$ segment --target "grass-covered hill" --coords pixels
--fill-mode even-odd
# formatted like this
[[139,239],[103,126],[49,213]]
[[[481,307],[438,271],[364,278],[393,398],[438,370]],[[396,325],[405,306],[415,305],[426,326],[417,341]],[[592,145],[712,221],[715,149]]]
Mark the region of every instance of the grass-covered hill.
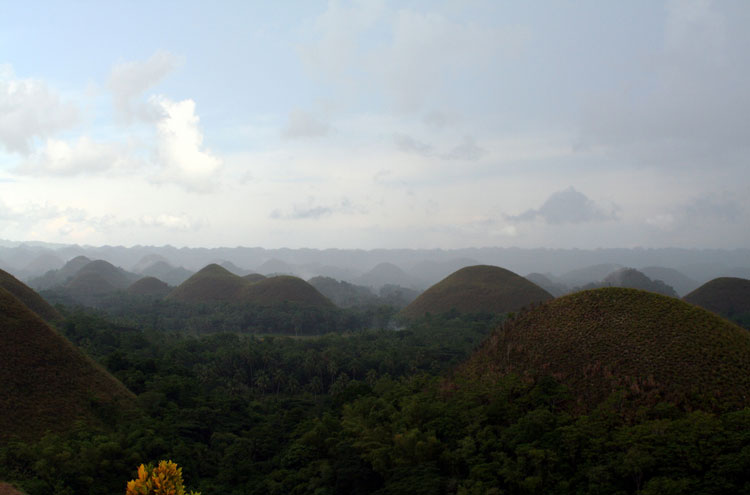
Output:
[[95,294],[114,291],[114,290],[125,289],[130,286],[137,276],[115,266],[104,260],[95,260],[81,267],[70,280],[65,287],[70,290],[86,294]]
[[256,276],[241,277],[216,264],[212,264],[205,267],[168,294],[168,299],[189,303],[221,302],[238,303],[247,303],[261,305],[272,305],[286,301],[308,305],[319,306],[332,306],[331,302],[307,282],[299,278],[291,276],[260,277]]
[[497,329],[457,374],[473,381],[482,378],[489,379],[511,373],[533,380],[549,375],[569,387],[571,394],[571,411],[588,412],[617,390],[622,390],[634,400],[630,404],[647,405],[667,401],[688,409],[750,406],[750,333],[709,311],[674,298],[635,289],[603,288],[580,292],[553,300],[520,314]]
[[252,283],[260,281],[266,278],[265,276],[259,273],[251,273],[246,275],[242,276],[243,279],[247,281]]
[[621,268],[611,273],[604,278],[601,283],[596,285],[607,287],[619,287],[639,289],[657,293],[673,297],[678,297],[677,292],[670,286],[660,280],[653,280],[638,270],[631,268]]
[[126,291],[131,294],[139,296],[158,297],[165,297],[172,289],[168,284],[154,277],[144,277],[131,284]]
[[97,422],[108,413],[106,411],[133,407],[135,398],[123,385],[59,334],[7,290],[0,288],[0,412],[0,439],[7,439],[15,436],[25,439],[38,438],[47,431],[61,432],[69,428],[78,420]]
[[37,293],[29,287],[9,273],[0,269],[0,286],[12,294],[22,302],[29,308],[47,321],[54,320],[60,318],[60,313]]
[[241,277],[230,272],[226,269],[217,264],[210,264],[200,270],[170,292],[167,298],[172,300],[189,303],[220,302],[239,302],[241,289],[249,283]]
[[241,292],[241,301],[262,305],[273,305],[286,301],[310,306],[323,307],[332,307],[333,303],[307,282],[297,277],[284,275],[266,278],[257,282],[248,284]]
[[548,300],[553,297],[548,292],[526,279],[508,270],[499,267],[486,265],[478,265],[460,269],[428,289],[402,310],[401,316],[410,319],[422,317],[427,313],[440,314],[455,309],[463,313],[500,313],[515,312],[526,306]]
[[47,271],[43,276],[35,278],[29,281],[29,285],[36,290],[50,289],[58,286],[62,286],[69,282],[72,277],[82,268],[91,262],[91,259],[84,256],[77,256],[68,261],[61,269]]
[[688,302],[702,307],[724,316],[733,317],[750,314],[750,280],[742,278],[726,277],[722,277],[711,280],[685,296],[683,299]]

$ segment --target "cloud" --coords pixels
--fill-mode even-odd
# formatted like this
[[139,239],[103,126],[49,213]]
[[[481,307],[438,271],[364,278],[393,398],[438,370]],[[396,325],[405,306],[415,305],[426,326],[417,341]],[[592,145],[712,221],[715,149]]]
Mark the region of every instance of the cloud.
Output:
[[694,229],[698,226],[705,225],[709,223],[718,223],[735,224],[741,220],[746,211],[742,205],[728,193],[722,194],[708,194],[693,198],[688,201],[669,209],[665,212],[648,217],[645,221],[647,225],[666,231],[678,229]]
[[85,135],[70,143],[56,139],[48,139],[42,149],[37,151],[19,166],[15,171],[21,174],[40,176],[44,175],[65,176],[86,175],[108,171],[119,170],[124,172],[132,170],[136,166],[129,149],[125,146],[115,143],[96,142]]
[[9,66],[0,66],[0,141],[8,151],[26,154],[30,152],[33,139],[49,137],[62,130],[68,129],[78,122],[79,114],[77,106],[70,102],[62,101],[58,94],[41,81],[32,79],[17,79]]
[[417,154],[423,156],[433,156],[433,146],[429,144],[421,142],[408,135],[399,133],[394,133],[393,136],[394,143],[398,150],[406,153]]
[[114,66],[111,71],[108,85],[112,93],[114,104],[120,118],[129,124],[136,118],[147,121],[152,121],[160,116],[153,111],[159,108],[143,103],[136,105],[135,100],[176,68],[179,64],[179,59],[167,51],[158,51],[146,61],[123,62]]
[[486,150],[478,146],[472,137],[466,136],[464,139],[463,143],[455,147],[446,154],[442,155],[444,159],[453,160],[476,161],[482,158],[487,152]]
[[743,165],[750,150],[750,129],[746,124],[750,106],[746,88],[750,86],[750,66],[745,63],[750,37],[744,23],[732,21],[731,2],[714,3],[706,0],[680,0],[668,4],[663,43],[650,61],[645,61],[635,77],[621,86],[593,96],[583,106],[579,143],[582,149],[600,147],[634,158],[640,163],[653,166],[702,167],[710,162],[714,167]]
[[556,225],[565,224],[574,224],[618,220],[618,208],[614,205],[607,210],[601,207],[584,195],[573,188],[573,186],[565,190],[553,193],[539,209],[530,209],[516,216],[507,216],[508,220],[516,222],[526,222],[541,219],[548,224]]
[[310,138],[322,137],[328,135],[331,129],[329,125],[317,119],[310,114],[299,110],[294,110],[289,116],[289,118],[281,133],[283,138],[287,139]]
[[185,231],[198,230],[201,225],[197,222],[192,220],[189,216],[182,214],[178,215],[166,214],[161,214],[156,216],[146,215],[141,217],[139,221],[140,225],[145,227],[162,228],[170,230]]
[[348,198],[344,198],[337,203],[330,205],[323,205],[317,204],[314,198],[309,198],[306,204],[295,204],[290,211],[283,211],[277,208],[270,213],[270,218],[280,220],[306,220],[311,219],[315,220],[335,214],[361,214],[367,211],[361,206],[353,204]]
[[222,160],[213,155],[210,150],[203,149],[203,134],[199,127],[199,119],[195,112],[195,102],[191,99],[176,102],[161,96],[151,98],[150,103],[161,109],[163,116],[156,124],[157,131],[156,162],[161,172],[153,179],[158,183],[175,183],[190,191],[199,192],[209,192],[215,185],[215,180],[222,165]]

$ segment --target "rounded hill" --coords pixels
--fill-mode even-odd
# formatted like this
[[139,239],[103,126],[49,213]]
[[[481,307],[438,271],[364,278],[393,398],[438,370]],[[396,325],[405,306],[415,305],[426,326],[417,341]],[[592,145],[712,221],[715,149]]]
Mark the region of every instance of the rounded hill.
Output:
[[25,439],[38,438],[47,431],[61,432],[67,429],[78,420],[98,422],[97,409],[110,406],[118,409],[134,407],[135,397],[123,385],[54,330],[7,290],[0,288],[0,383],[0,439],[16,436]]
[[699,306],[724,316],[732,317],[750,313],[750,280],[742,278],[728,277],[722,277],[711,280],[685,296],[685,301]]
[[552,299],[552,295],[532,282],[508,270],[499,267],[486,265],[477,265],[460,269],[428,289],[402,310],[401,315],[409,319],[421,317],[428,313],[439,314],[455,309],[463,313],[500,313],[515,312],[526,306]]
[[217,302],[221,301],[228,302],[238,302],[242,288],[248,283],[240,277],[232,273],[217,264],[209,264],[186,280],[167,295],[167,299],[190,303]]
[[457,374],[469,378],[486,379],[512,373],[531,380],[551,376],[568,387],[571,393],[571,410],[579,412],[590,411],[615,391],[621,390],[639,406],[667,401],[687,409],[698,408],[719,409],[748,406],[750,398],[750,333],[710,312],[677,299],[641,290],[621,288],[603,288],[584,291],[556,299],[520,314],[496,330]]
[[53,307],[37,293],[29,287],[9,273],[0,269],[0,286],[12,294],[30,309],[44,319],[49,321],[57,319],[61,317],[58,311]]
[[128,293],[135,295],[154,297],[164,297],[171,291],[171,287],[166,283],[154,277],[143,277],[132,284],[127,290]]
[[257,282],[249,284],[242,290],[241,301],[262,305],[272,305],[287,301],[310,306],[325,307],[332,307],[333,303],[309,283],[297,277],[291,276],[276,276],[263,279]]

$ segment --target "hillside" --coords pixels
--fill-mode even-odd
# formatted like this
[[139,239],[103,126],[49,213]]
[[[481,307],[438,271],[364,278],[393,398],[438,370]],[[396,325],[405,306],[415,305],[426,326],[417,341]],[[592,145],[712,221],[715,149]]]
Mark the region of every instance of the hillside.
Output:
[[58,286],[64,285],[82,268],[92,260],[84,256],[78,256],[68,261],[62,268],[55,270],[51,270],[47,272],[42,276],[29,281],[29,285],[33,288],[37,290],[49,289]]
[[681,297],[697,288],[700,284],[679,271],[671,268],[656,266],[650,266],[639,269],[641,272],[652,280],[661,280],[666,284],[674,288],[677,293]]
[[285,301],[319,307],[332,307],[333,303],[310,284],[297,277],[283,275],[266,278],[257,282],[249,284],[241,290],[240,301],[261,305],[274,305]]
[[171,287],[164,282],[154,277],[143,277],[132,284],[127,290],[128,293],[135,295],[154,297],[164,297],[171,291]]
[[726,317],[735,317],[748,314],[750,313],[750,280],[742,278],[726,277],[720,277],[712,280],[706,283],[684,297],[684,301],[694,304]]
[[678,297],[677,292],[671,287],[660,280],[653,280],[638,270],[631,268],[622,268],[607,275],[598,286],[611,287],[618,287],[638,289],[653,292],[672,297]]
[[248,282],[252,283],[260,281],[266,278],[264,275],[257,273],[251,273],[246,275],[242,276],[243,279]]
[[247,281],[216,264],[210,264],[193,275],[169,293],[167,299],[191,303],[214,302],[222,301],[231,302],[238,302],[240,298],[240,291],[247,285]]
[[524,307],[553,298],[548,292],[524,278],[506,269],[484,264],[460,269],[428,289],[402,310],[401,315],[409,319],[423,316],[427,313],[439,314],[455,309],[463,313],[485,312],[490,313],[504,313],[517,311]]
[[97,414],[109,407],[121,408],[133,406],[135,398],[122,384],[95,363],[49,326],[7,290],[0,288],[0,386],[0,438],[5,439],[15,436],[27,439],[37,438],[46,431],[63,431],[70,427],[76,420],[97,421]]
[[677,299],[639,290],[619,288],[604,288],[579,292],[551,301],[521,314],[495,331],[482,347],[458,373],[470,379],[483,378],[487,379],[512,372],[532,381],[547,374],[569,387],[572,396],[571,409],[580,412],[589,411],[616,390],[623,389],[636,405],[652,405],[665,400],[688,409],[699,407],[741,407],[750,405],[750,334],[739,327],[707,311]]
[[5,289],[17,298],[30,309],[36,313],[45,320],[49,321],[60,318],[60,313],[38,294],[26,285],[7,272],[0,270],[0,287]]

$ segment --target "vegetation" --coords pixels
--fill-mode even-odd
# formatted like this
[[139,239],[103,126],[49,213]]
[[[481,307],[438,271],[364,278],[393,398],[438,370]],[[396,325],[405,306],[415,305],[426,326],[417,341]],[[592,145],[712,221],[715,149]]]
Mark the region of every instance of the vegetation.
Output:
[[42,318],[48,321],[59,319],[61,316],[57,310],[53,307],[37,293],[9,273],[0,269],[0,287],[6,290],[21,301],[30,309]]
[[710,281],[685,296],[684,300],[690,303],[695,304],[732,320],[750,329],[750,280],[732,277],[720,277]]
[[141,464],[138,469],[138,477],[132,480],[127,483],[126,495],[200,495],[200,493],[192,492],[186,493],[182,476],[182,469],[176,464],[171,461],[162,461],[155,467],[151,465],[148,466]]
[[747,371],[750,360],[750,333],[705,310],[673,298],[634,289],[605,288],[580,292],[551,301],[519,315],[494,332],[480,351],[463,368],[460,374],[465,379],[488,379],[514,372],[533,381],[550,375],[571,390],[571,410],[590,411],[617,390],[624,390],[632,407],[651,406],[664,401],[689,409],[721,410],[747,406],[750,400],[750,376]]
[[154,277],[143,277],[128,287],[127,292],[137,296],[164,297],[171,291],[171,287],[164,282]]
[[553,298],[548,292],[526,279],[508,270],[494,266],[478,265],[460,269],[437,284],[430,287],[400,313],[404,318],[419,318],[427,313],[438,314],[454,309],[465,313],[486,312],[500,314],[517,311],[526,306],[548,300]]
[[60,432],[69,429],[76,421],[81,420],[91,423],[102,423],[114,420],[123,409],[133,409],[135,396],[108,373],[54,330],[5,289],[0,288],[0,382],[2,386],[0,393],[0,440],[14,436],[25,439],[38,439],[48,430]]

